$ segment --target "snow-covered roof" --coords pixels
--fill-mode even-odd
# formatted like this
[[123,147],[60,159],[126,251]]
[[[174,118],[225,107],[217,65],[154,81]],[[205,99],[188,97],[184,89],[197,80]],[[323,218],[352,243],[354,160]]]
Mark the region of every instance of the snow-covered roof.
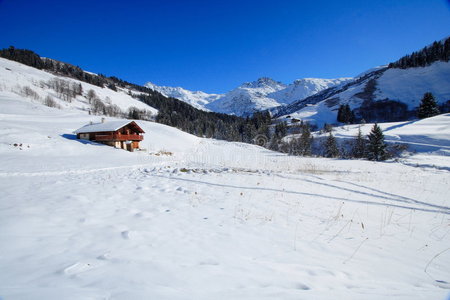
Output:
[[135,121],[126,120],[122,120],[120,121],[106,121],[103,123],[99,123],[89,124],[82,127],[73,132],[76,133],[81,133],[100,132],[104,132],[115,131]]

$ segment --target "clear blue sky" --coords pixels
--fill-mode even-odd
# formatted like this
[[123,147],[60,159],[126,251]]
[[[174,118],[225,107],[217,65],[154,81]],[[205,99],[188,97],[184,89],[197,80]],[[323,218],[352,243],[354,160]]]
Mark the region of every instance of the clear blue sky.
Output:
[[448,0],[387,0],[367,1],[363,0],[335,1],[316,0],[306,1],[261,0],[257,1],[173,0],[146,1],[130,0],[125,1],[65,0],[0,0],[0,48],[11,46],[33,50],[42,56],[49,57],[74,64],[90,71],[115,76],[140,84],[150,81],[160,85],[179,86],[194,90],[203,90],[209,92],[225,92],[245,82],[265,76],[287,83],[297,78],[308,77],[330,78],[356,75],[364,70],[393,61],[434,41],[450,35],[450,5]]

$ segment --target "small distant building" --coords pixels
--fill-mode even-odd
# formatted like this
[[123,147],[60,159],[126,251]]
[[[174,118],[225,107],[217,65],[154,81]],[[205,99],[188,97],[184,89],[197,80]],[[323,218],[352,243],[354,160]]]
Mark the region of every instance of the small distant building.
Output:
[[143,135],[144,131],[138,126],[136,122],[127,120],[121,121],[114,121],[106,122],[103,117],[101,123],[92,123],[84,126],[73,132],[77,134],[77,139],[81,139],[88,140],[131,151],[133,151],[140,148],[139,142],[143,140]]

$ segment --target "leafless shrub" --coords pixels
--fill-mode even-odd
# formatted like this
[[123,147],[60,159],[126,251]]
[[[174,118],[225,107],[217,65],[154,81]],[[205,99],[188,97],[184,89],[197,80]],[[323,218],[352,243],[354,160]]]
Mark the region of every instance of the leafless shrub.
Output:
[[87,94],[87,98],[90,104],[92,104],[92,101],[97,98],[97,96],[94,90],[90,89],[91,90],[88,90]]
[[153,119],[153,115],[152,112],[144,109],[141,110],[135,107],[130,107],[128,110],[127,117],[130,119],[148,120],[152,120]]
[[115,117],[123,116],[124,114],[118,106],[113,104],[111,105],[106,105],[98,98],[93,98],[91,102],[91,113],[94,114],[99,115],[103,115]]
[[44,100],[44,104],[49,107],[56,108],[60,109],[62,107],[49,95],[48,94]]
[[73,82],[72,81],[71,88],[71,89],[74,95],[74,97],[80,95],[82,95],[83,91],[81,83]]
[[113,105],[106,105],[104,109],[104,114],[108,116],[116,117],[124,115],[120,108],[116,105],[112,104]]
[[388,145],[387,150],[389,159],[390,158],[399,157],[402,153],[408,150],[408,144],[402,143],[395,143]]
[[32,89],[28,86],[23,86],[25,87],[22,87],[20,92],[21,94],[22,95],[28,98],[31,98],[36,100],[40,99],[40,96]]
[[57,92],[59,98],[60,98],[70,103],[74,97],[75,98],[78,95],[82,95],[82,88],[81,84],[75,82],[71,82],[58,78],[54,78],[50,80],[49,80],[47,84],[51,88]]
[[91,112],[94,114],[105,114],[105,106],[103,102],[98,98],[93,98],[91,101]]

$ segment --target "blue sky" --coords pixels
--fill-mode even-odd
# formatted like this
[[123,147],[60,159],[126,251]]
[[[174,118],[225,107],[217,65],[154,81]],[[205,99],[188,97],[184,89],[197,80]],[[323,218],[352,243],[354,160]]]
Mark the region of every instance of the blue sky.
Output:
[[63,0],[0,0],[0,48],[11,46],[33,50],[42,56],[49,57],[74,64],[90,71],[115,76],[140,84],[150,81],[160,85],[181,86],[190,89],[211,92],[225,92],[243,83],[265,76],[287,83],[299,78],[308,77],[332,78],[356,75],[372,67],[393,61],[434,41],[450,35],[450,1],[440,0],[312,1],[257,1],[173,0],[147,1],[129,0],[125,1]]

